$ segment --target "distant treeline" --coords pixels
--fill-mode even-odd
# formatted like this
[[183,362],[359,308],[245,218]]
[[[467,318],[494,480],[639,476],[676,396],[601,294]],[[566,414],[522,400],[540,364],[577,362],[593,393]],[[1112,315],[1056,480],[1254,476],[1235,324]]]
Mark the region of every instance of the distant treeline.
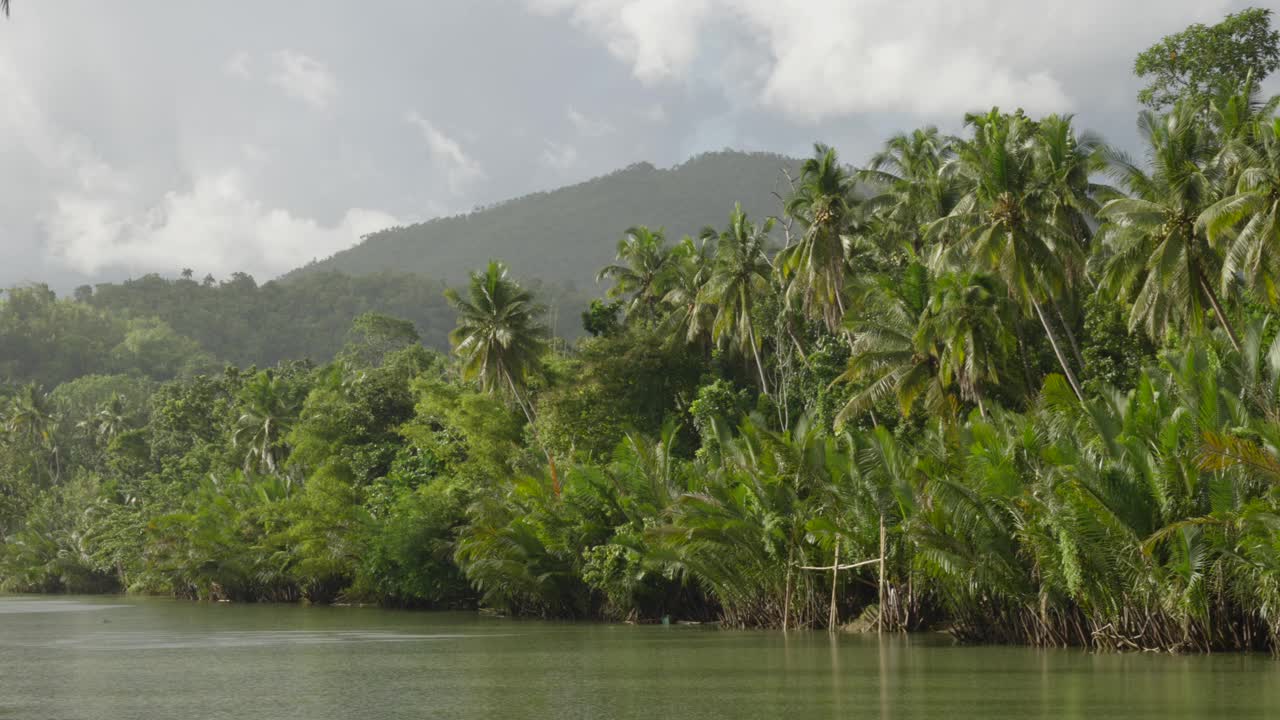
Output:
[[[331,272],[305,275],[286,282],[274,281],[259,285],[250,274],[237,273],[219,282],[209,275],[197,282],[189,272],[174,280],[151,274],[134,280],[79,287],[72,298],[60,299],[45,286],[11,288],[0,297],[0,377],[11,383],[34,381],[48,387],[83,375],[99,373],[131,373],[159,380],[193,374],[227,362],[241,366],[270,366],[293,358],[328,362],[342,348],[353,319],[367,311],[385,314],[411,321],[427,347],[444,350],[456,316],[444,298],[444,282],[409,273],[377,273],[360,277]],[[581,333],[577,317],[590,301],[588,292],[534,284],[551,309],[567,318],[560,328],[570,340]]]

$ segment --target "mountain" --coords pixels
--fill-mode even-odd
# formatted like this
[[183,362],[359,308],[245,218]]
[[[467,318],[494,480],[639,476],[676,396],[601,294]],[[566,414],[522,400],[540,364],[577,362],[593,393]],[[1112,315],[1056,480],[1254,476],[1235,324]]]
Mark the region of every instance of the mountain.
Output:
[[285,279],[323,271],[336,271],[357,275],[388,271],[418,273],[454,284],[493,257],[505,261],[517,276],[570,287],[593,286],[596,271],[613,260],[617,241],[628,227],[641,224],[664,228],[673,243],[686,233],[695,233],[707,225],[722,226],[727,220],[735,202],[740,202],[754,220],[780,213],[780,201],[774,193],[785,197],[788,187],[784,170],[796,177],[800,161],[774,154],[726,151],[701,155],[669,169],[659,169],[648,163],[639,163],[613,173],[554,191],[537,193],[460,215],[375,233],[357,246],[289,273]]

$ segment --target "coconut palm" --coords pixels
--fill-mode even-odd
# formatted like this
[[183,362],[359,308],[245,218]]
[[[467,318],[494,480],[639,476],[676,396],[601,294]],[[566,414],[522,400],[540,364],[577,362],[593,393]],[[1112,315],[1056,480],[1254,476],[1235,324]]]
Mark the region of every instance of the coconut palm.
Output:
[[954,419],[960,399],[975,403],[985,416],[985,387],[998,382],[1004,359],[1014,346],[1009,327],[1013,321],[1002,287],[994,277],[974,274],[945,274],[934,279],[923,265],[912,263],[900,278],[881,277],[862,294],[861,302],[846,315],[845,328],[850,333],[852,352],[848,368],[838,381],[863,383],[863,388],[850,399],[837,417],[838,424],[869,410],[882,399],[894,395],[904,416],[911,414],[917,399],[923,398],[925,409],[939,418]]
[[245,449],[245,472],[254,469],[271,474],[276,474],[285,451],[283,441],[297,421],[301,407],[301,397],[286,381],[271,370],[256,373],[242,388],[239,398],[241,413],[237,419],[232,439],[234,445]]
[[755,326],[753,311],[759,298],[769,292],[773,269],[767,254],[769,235],[773,226],[773,219],[768,219],[760,227],[751,222],[739,203],[735,207],[728,226],[722,233],[709,228],[703,234],[715,238],[715,254],[710,278],[704,289],[704,297],[717,307],[713,328],[713,337],[716,342],[728,340],[745,354],[748,350],[754,359],[762,390],[766,395],[770,391],[760,355],[761,344]]
[[[1085,281],[1084,262],[1100,207],[1099,196],[1118,194],[1111,188],[1092,182],[1091,176],[1107,168],[1103,155],[1105,145],[1100,137],[1090,132],[1075,132],[1072,115],[1050,115],[1039,120],[1033,150],[1038,174],[1046,186],[1045,198],[1051,224],[1066,233],[1079,246],[1064,255],[1064,269],[1069,286],[1074,287]],[[1064,321],[1064,329],[1070,334],[1070,324]]]
[[1274,118],[1267,122],[1260,122],[1252,134],[1256,141],[1252,143],[1237,143],[1231,152],[1238,158],[1241,169],[1233,192],[1204,210],[1198,218],[1198,229],[1205,231],[1210,245],[1225,247],[1221,286],[1224,292],[1238,279],[1251,289],[1264,295],[1274,304],[1278,298],[1277,282],[1280,278],[1280,118]]
[[1280,105],[1280,94],[1264,99],[1251,71],[1240,86],[1230,93],[1214,99],[1210,102],[1207,115],[1220,142],[1229,153],[1234,144],[1243,142],[1247,144],[1256,140],[1257,133],[1273,117]]
[[948,213],[958,196],[950,176],[941,172],[942,167],[954,157],[953,139],[940,134],[936,127],[929,126],[904,134],[900,133],[889,139],[881,150],[872,157],[867,167],[856,174],[858,179],[882,190],[866,203],[881,223],[883,234],[897,242],[909,245],[917,256],[923,251],[924,226]]
[[853,195],[854,177],[840,164],[836,150],[820,144],[815,146],[815,156],[803,162],[798,185],[786,204],[785,211],[804,226],[804,231],[797,240],[779,254],[777,260],[784,277],[789,281],[787,296],[789,302],[799,302],[806,313],[823,319],[829,329],[835,330],[844,311],[843,291],[846,273],[846,248],[856,217],[857,206]]
[[1001,376],[1006,360],[1015,350],[1015,337],[1012,328],[1017,321],[1004,289],[995,277],[973,273],[950,273],[938,277],[934,282],[928,310],[929,320],[927,327],[941,351],[939,358],[939,373],[942,387],[949,388],[955,383],[962,399],[976,404],[983,415],[987,414],[985,399],[989,388],[1002,382]]
[[[1213,162],[1218,148],[1196,105],[1181,103],[1165,116],[1143,111],[1138,126],[1147,146],[1151,172],[1146,172],[1121,153],[1110,150],[1107,154],[1114,176],[1131,197],[1109,200],[1098,214],[1106,223],[1100,232],[1110,254],[1102,279],[1107,288],[1120,297],[1133,299],[1130,327],[1143,326],[1152,338],[1158,339],[1175,330],[1199,328],[1209,307],[1237,350],[1241,344],[1214,287],[1223,263],[1209,242],[1200,217],[1219,199],[1220,169]],[[1227,214],[1220,208],[1205,219]]]
[[50,394],[45,392],[42,387],[34,383],[28,383],[11,399],[8,410],[4,415],[4,427],[11,440],[19,440],[26,443],[26,447],[38,454],[48,454],[42,461],[49,461],[50,476],[55,483],[59,481],[61,474],[61,458],[56,433],[60,419]]
[[667,279],[668,289],[662,300],[670,309],[662,323],[672,340],[683,341],[709,352],[711,330],[716,313],[715,306],[704,297],[702,291],[711,275],[712,269],[711,261],[712,245],[706,237],[696,240],[687,236],[674,249],[674,268]]
[[129,429],[130,417],[123,397],[117,393],[113,393],[110,398],[101,405],[90,418],[77,423],[77,426],[92,433],[95,438],[104,445],[108,443],[118,435]]
[[627,230],[617,246],[616,259],[620,262],[605,267],[597,273],[597,282],[609,278],[615,282],[609,292],[610,297],[631,296],[626,309],[628,319],[635,317],[648,321],[656,319],[658,305],[667,291],[667,282],[676,269],[677,256],[666,243],[663,229],[652,230],[644,226],[635,226]]
[[1065,200],[1057,196],[1057,184],[1044,175],[1037,148],[1039,126],[1021,113],[1003,114],[994,108],[989,114],[968,116],[974,137],[957,142],[957,159],[946,168],[953,174],[963,193],[950,214],[930,224],[929,235],[947,244],[951,256],[970,256],[1001,280],[1013,298],[1038,318],[1068,381],[1079,397],[1084,397],[1057,333],[1045,312],[1044,304],[1056,308],[1060,297],[1071,295],[1070,269],[1079,265],[1080,244],[1054,212]]
[[931,292],[931,279],[927,270],[917,263],[909,267],[901,278],[882,277],[874,279],[855,302],[845,317],[844,326],[850,337],[851,355],[848,368],[836,381],[862,383],[862,389],[855,393],[836,417],[837,425],[869,411],[884,398],[894,396],[903,415],[910,415],[917,399],[923,398],[926,409],[938,416],[952,417],[955,412],[955,400],[942,385],[939,370],[942,349],[935,343],[934,330],[926,315]]
[[478,380],[485,392],[509,391],[531,420],[532,410],[524,396],[526,381],[546,347],[547,328],[538,320],[542,311],[531,294],[510,278],[506,266],[500,262],[490,261],[484,270],[471,273],[466,299],[452,288],[445,291],[445,297],[458,314],[457,326],[449,335],[455,353],[462,361],[463,376],[469,380]]
[[49,448],[54,442],[53,433],[58,421],[57,415],[50,396],[38,385],[31,383],[24,386],[18,394],[11,400],[8,411],[5,415],[5,428],[11,435],[30,441],[33,445]]

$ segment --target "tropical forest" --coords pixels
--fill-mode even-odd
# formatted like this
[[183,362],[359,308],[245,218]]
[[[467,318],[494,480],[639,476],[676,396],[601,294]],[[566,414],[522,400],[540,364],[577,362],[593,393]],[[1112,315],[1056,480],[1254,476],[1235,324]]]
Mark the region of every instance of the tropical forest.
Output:
[[[13,286],[0,297],[0,584],[2,592],[155,595],[205,602],[365,605],[616,623],[716,623],[721,627],[895,633],[944,630],[960,642],[1183,652],[1280,651],[1280,103],[1262,91],[1280,63],[1280,36],[1267,9],[1249,9],[1168,37],[1137,56],[1137,147],[1116,146],[1067,115],[988,107],[955,119],[955,134],[926,125],[884,138],[874,156],[849,158],[820,143],[809,157],[719,156],[734,169],[719,175],[740,197],[682,205],[664,219],[654,188],[683,175],[632,168],[643,217],[620,217],[601,235],[518,242],[460,271],[344,267],[342,255],[261,285],[244,273],[218,281],[194,271],[84,287],[64,297],[44,285]],[[489,217],[500,239],[539,197],[373,237],[344,257],[374,248],[402,266],[440,244],[411,238],[454,231],[449,264]],[[604,192],[549,196],[583,223]],[[705,174],[669,196],[711,198]],[[564,277],[589,247],[602,261]]]

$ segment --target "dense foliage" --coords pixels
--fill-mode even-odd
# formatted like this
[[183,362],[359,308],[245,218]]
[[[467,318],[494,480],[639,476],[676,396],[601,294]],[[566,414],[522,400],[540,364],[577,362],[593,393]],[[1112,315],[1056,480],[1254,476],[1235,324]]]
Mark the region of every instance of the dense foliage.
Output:
[[[397,605],[470,606],[555,617],[716,619],[738,626],[946,629],[966,640],[1158,650],[1280,649],[1280,266],[1280,120],[1246,77],[1232,98],[1181,97],[1165,112],[1140,116],[1146,158],[1137,162],[1074,127],[1071,117],[992,111],[969,116],[962,137],[927,128],[893,138],[864,168],[850,168],[824,145],[800,168],[776,224],[734,208],[721,224],[676,242],[655,227],[631,227],[600,274],[613,295],[582,314],[589,335],[570,345],[552,340],[537,295],[494,261],[445,297],[455,315],[451,358],[422,347],[412,324],[382,315],[361,315],[331,363],[282,362],[268,369],[138,368],[118,322],[90,305],[52,302],[35,290],[10,294],[0,330],[51,357],[46,376],[6,388],[0,458],[0,588],[43,591],[125,590],[241,600],[373,601]],[[75,343],[13,330],[64,315],[83,329]]]

